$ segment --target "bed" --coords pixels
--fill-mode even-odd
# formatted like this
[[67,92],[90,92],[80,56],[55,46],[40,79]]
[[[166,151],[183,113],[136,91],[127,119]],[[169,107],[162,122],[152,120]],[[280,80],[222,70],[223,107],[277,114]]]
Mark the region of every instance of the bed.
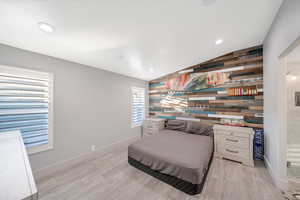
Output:
[[128,160],[129,164],[142,171],[157,178],[162,181],[190,195],[195,195],[201,193],[213,156],[213,134],[212,127],[199,123],[174,120],[167,122],[167,129],[162,130],[159,134],[147,137],[132,144],[128,148]]

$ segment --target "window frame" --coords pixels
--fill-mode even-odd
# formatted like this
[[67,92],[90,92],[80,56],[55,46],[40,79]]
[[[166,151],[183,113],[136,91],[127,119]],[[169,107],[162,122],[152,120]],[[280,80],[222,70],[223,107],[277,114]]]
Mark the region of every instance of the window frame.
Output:
[[53,141],[53,110],[54,106],[53,95],[54,81],[54,77],[53,73],[46,72],[28,69],[17,67],[8,66],[4,65],[0,65],[0,69],[2,72],[2,70],[6,72],[7,73],[16,74],[16,75],[20,74],[23,76],[31,77],[32,76],[42,78],[46,78],[49,80],[48,85],[49,104],[48,105],[48,143],[37,146],[30,147],[26,147],[27,153],[31,155],[37,153],[53,149],[54,148]]
[[145,119],[146,115],[146,89],[142,87],[132,86],[131,89],[131,103],[130,101],[131,105],[131,118],[130,116],[131,124],[131,128],[141,127],[142,126],[142,122],[141,124],[135,124],[133,121],[133,91],[136,90],[142,90],[144,94],[144,99],[143,104],[144,102],[143,117],[144,118],[143,121]]

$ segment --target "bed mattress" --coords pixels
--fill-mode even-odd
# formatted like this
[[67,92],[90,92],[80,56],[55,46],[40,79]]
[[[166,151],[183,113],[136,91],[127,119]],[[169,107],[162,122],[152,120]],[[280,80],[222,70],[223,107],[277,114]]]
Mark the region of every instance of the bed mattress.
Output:
[[148,137],[147,137],[132,144],[128,147],[128,158],[139,163],[144,167],[147,167],[152,170],[159,173],[169,175],[185,182],[195,185],[201,185],[208,171],[213,152],[213,138],[209,136],[205,136],[192,134],[185,134],[184,132],[172,130],[163,130],[160,134]]

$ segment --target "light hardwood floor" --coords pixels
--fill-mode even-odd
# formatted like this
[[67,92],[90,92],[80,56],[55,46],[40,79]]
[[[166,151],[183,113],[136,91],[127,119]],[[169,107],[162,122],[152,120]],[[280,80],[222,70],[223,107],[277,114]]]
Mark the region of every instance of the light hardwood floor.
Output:
[[240,164],[224,160],[214,159],[202,194],[195,196],[189,196],[158,180],[130,166],[127,162],[127,144],[120,144],[115,147],[109,149],[105,151],[96,152],[86,158],[65,167],[53,171],[43,175],[39,174],[36,180],[39,191],[39,200],[62,200],[66,199],[71,200],[147,200],[215,200],[283,200],[282,196],[279,190],[271,183],[271,179],[262,163],[257,163],[256,168],[247,167]]

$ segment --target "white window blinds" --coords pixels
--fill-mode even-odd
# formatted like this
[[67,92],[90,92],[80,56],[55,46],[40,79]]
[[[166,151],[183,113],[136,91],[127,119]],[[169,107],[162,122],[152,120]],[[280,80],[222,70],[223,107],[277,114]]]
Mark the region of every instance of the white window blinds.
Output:
[[134,127],[142,125],[142,123],[145,117],[145,89],[143,88],[133,87],[131,88],[132,90],[132,127]]
[[51,138],[49,138],[49,127],[51,106],[52,84],[52,75],[48,73],[34,71],[4,66],[0,66],[0,132],[15,130],[20,130],[26,147],[30,148],[40,146],[51,146]]

